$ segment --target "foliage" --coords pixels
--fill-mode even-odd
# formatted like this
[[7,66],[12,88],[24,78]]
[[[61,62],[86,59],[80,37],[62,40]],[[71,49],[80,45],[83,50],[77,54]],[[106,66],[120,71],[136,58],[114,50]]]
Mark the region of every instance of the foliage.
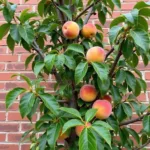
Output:
[[[150,3],[141,1],[136,4],[131,12],[122,15],[114,19],[110,25],[109,38],[112,49],[106,55],[105,61],[100,63],[96,62],[89,63],[85,58],[86,53],[88,49],[94,46],[104,47],[103,38],[103,31],[100,24],[96,25],[98,31],[93,38],[86,39],[80,34],[76,39],[70,40],[64,37],[62,30],[62,26],[67,20],[72,20],[78,23],[80,30],[89,20],[91,15],[98,14],[98,18],[101,24],[105,24],[107,14],[111,15],[115,6],[121,7],[120,0],[89,0],[85,7],[82,0],[41,0],[38,4],[38,12],[32,12],[28,9],[22,11],[18,17],[16,14],[17,5],[9,2],[6,0],[0,1],[0,9],[7,23],[0,25],[0,39],[3,39],[6,35],[8,48],[14,53],[16,43],[20,45],[31,54],[25,61],[25,68],[32,62],[32,69],[37,78],[32,81],[26,76],[19,74],[26,82],[30,88],[26,89],[17,87],[9,92],[6,97],[6,107],[9,108],[18,96],[22,94],[19,107],[22,118],[27,117],[32,123],[32,117],[39,107],[41,118],[35,123],[35,127],[31,130],[26,132],[23,136],[23,141],[30,133],[31,150],[58,150],[62,148],[69,150],[118,150],[124,148],[129,150],[134,149],[140,149],[149,143],[150,135],[150,106],[143,104],[137,100],[137,96],[142,92],[146,92],[146,84],[142,77],[141,72],[136,68],[141,57],[145,65],[148,65],[150,53],[150,39],[147,20],[150,16]],[[81,100],[79,96],[80,87],[85,84],[93,84],[98,92],[98,99],[107,94],[112,96],[112,115],[106,119],[102,120],[95,118],[96,110],[91,108],[93,102],[86,102]],[[44,74],[50,75],[54,75],[56,79],[55,89],[55,94],[51,94],[40,84],[44,79]],[[139,135],[137,132],[125,125],[142,120],[143,124],[143,128]],[[75,126],[85,126],[78,138],[75,133]],[[58,140],[60,136],[67,132],[69,134],[62,145]],[[132,120],[133,112],[137,112],[138,118]],[[92,126],[86,127],[86,122],[90,122]],[[42,133],[42,136],[38,137],[37,133]],[[119,134],[120,140],[115,138]],[[130,135],[134,138],[129,138]]]

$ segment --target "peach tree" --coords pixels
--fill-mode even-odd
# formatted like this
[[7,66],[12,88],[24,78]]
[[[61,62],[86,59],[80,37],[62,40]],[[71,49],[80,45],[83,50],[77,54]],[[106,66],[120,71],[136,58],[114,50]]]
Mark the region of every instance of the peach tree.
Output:
[[[38,111],[40,112],[40,117],[31,130],[24,133],[22,137],[23,141],[29,140],[31,143],[30,150],[37,150],[119,150],[123,148],[130,150],[140,150],[147,146],[150,142],[150,106],[142,103],[136,98],[142,92],[146,92],[146,83],[142,78],[142,74],[137,68],[139,61],[143,61],[144,65],[148,65],[150,53],[150,41],[148,21],[150,14],[150,2],[139,1],[129,13],[123,14],[113,20],[110,25],[109,35],[110,49],[106,51],[106,43],[103,42],[103,32],[102,25],[104,25],[108,14],[111,16],[115,6],[121,8],[121,4],[119,0],[87,0],[85,6],[82,0],[43,0],[39,1],[36,12],[32,12],[28,9],[23,10],[19,15],[16,13],[17,5],[9,2],[6,0],[0,0],[0,10],[4,17],[6,22],[0,26],[0,40],[6,37],[7,45],[13,54],[16,45],[20,45],[27,51],[31,53],[24,63],[26,68],[32,63],[32,69],[37,79],[33,80],[22,74],[15,74],[12,76],[19,76],[25,81],[29,88],[16,87],[7,93],[6,100],[6,109],[10,107],[19,95],[21,95],[19,106],[19,110],[22,118],[27,117],[32,122],[33,115]],[[45,87],[41,85],[41,82],[47,82],[44,75],[50,75],[55,78],[54,92],[50,93]],[[143,126],[142,130],[138,133],[130,127],[130,124],[140,121]],[[97,15],[99,22],[96,24],[90,23],[90,16]]]

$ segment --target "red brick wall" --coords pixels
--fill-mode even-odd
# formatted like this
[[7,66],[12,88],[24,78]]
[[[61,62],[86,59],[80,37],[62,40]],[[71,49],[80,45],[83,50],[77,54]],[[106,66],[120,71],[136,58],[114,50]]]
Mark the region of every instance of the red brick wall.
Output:
[[[24,64],[25,58],[30,54],[24,50],[20,47],[18,45],[15,49],[15,52],[13,56],[8,48],[7,48],[5,39],[3,39],[0,43],[0,150],[28,150],[30,145],[26,144],[22,144],[20,145],[18,144],[22,133],[31,127],[30,123],[26,119],[22,120],[19,114],[18,109],[18,101],[16,101],[10,109],[10,110],[6,112],[5,105],[5,96],[8,91],[13,88],[18,86],[21,87],[27,87],[27,86],[21,79],[17,77],[15,78],[11,78],[11,75],[15,73],[22,73],[29,76],[29,77],[34,78],[34,75],[32,75],[31,69],[25,70],[24,68]],[[141,63],[140,62],[139,67],[139,68],[142,72],[144,78],[147,82],[148,88],[148,90],[145,95],[144,93],[139,96],[139,100],[143,102],[148,104],[149,103],[150,93],[150,66],[144,67],[145,66]],[[121,0],[122,2],[122,9],[120,12],[117,8],[113,15],[113,17],[117,17],[119,14],[127,12],[131,9],[132,9],[137,0]],[[37,0],[28,0],[30,1],[24,4],[24,0],[10,0],[13,2],[19,4],[17,10],[18,13],[22,10],[26,8],[31,8],[31,10],[35,10],[36,8]],[[109,25],[112,18],[108,16],[107,22],[104,27],[105,38],[105,42],[108,42],[107,34]],[[140,123],[136,123],[136,124],[130,126],[139,132],[140,128],[142,127]],[[52,91],[53,83],[48,82],[50,83],[46,85],[48,90]],[[0,24],[4,22],[4,20],[1,13],[0,14]],[[95,16],[92,16],[92,21],[98,21],[95,14]],[[39,114],[36,114],[34,118],[34,121],[38,120]]]

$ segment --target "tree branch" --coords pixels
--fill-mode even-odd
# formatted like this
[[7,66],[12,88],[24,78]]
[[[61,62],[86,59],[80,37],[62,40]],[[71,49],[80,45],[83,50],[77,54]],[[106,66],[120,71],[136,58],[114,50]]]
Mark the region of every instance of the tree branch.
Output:
[[91,7],[91,8],[88,13],[84,21],[84,24],[88,24],[87,23],[93,13],[94,9],[94,7]]
[[142,145],[138,148],[132,149],[135,150],[140,150],[146,146],[150,143],[150,138],[146,143]]
[[94,3],[93,3],[87,7],[82,11],[81,12],[74,20],[75,21],[77,21],[85,12],[96,4],[102,0],[98,0]]
[[112,48],[111,49],[106,55],[105,60],[109,57],[110,54],[114,51],[114,47]]
[[126,125],[136,122],[141,121],[145,116],[150,115],[150,112],[149,112],[144,115],[140,117],[130,120],[120,123],[119,127],[120,126]]

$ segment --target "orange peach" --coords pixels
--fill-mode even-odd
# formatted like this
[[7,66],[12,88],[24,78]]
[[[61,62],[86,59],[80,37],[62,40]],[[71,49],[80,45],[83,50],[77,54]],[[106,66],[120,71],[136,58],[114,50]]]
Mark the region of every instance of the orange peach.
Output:
[[82,86],[80,90],[80,97],[83,101],[87,102],[91,102],[94,101],[97,95],[97,92],[94,86],[89,84],[86,84]]
[[87,122],[86,121],[85,125],[76,126],[75,131],[78,136],[80,136],[81,133],[84,128],[89,128],[91,125],[91,123]]
[[97,29],[95,25],[91,23],[87,23],[89,24],[85,24],[83,27],[82,31],[81,31],[83,36],[86,38],[90,38],[96,35],[97,31]]
[[105,97],[104,95],[102,99],[105,100],[109,101],[111,104],[112,99],[110,95],[105,95]]
[[86,58],[88,62],[104,62],[106,53],[105,52],[103,48],[96,46],[91,48],[87,51],[86,56]]
[[67,21],[63,26],[62,29],[63,35],[68,39],[75,39],[79,34],[80,28],[79,30],[79,25],[75,22],[71,21]]
[[96,118],[101,119],[106,119],[111,115],[112,111],[112,107],[111,103],[106,100],[96,100],[94,103],[92,108],[97,109]]

